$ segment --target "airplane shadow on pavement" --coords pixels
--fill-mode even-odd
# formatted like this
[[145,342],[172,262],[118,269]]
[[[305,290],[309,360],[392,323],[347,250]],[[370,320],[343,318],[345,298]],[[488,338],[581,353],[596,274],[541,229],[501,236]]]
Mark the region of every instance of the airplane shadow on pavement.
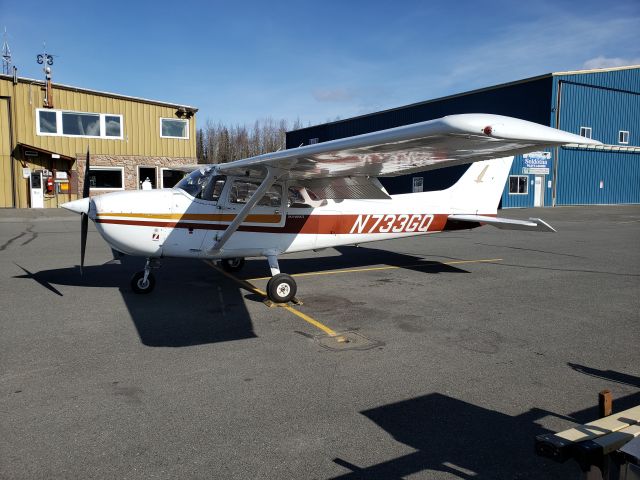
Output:
[[[156,289],[149,294],[136,294],[131,291],[129,281],[132,275],[144,266],[143,258],[126,257],[101,265],[85,266],[81,276],[77,266],[73,267],[32,272],[20,265],[16,264],[24,273],[13,278],[31,279],[58,297],[64,296],[57,286],[67,285],[88,288],[119,288],[143,344],[156,347],[180,347],[247,339],[256,337],[244,300],[262,301],[261,297],[246,291],[201,261],[190,259],[163,259],[161,269],[153,271],[156,277]],[[426,274],[451,273],[468,273],[467,271],[444,263],[425,260],[421,257],[362,247],[338,247],[339,255],[321,255],[302,259],[283,256],[280,264],[282,271],[291,274],[388,265],[422,272]],[[241,278],[263,277],[268,275],[267,261],[263,259],[247,260],[244,270],[236,275]],[[309,279],[300,279],[301,290]]]
[[[112,262],[103,265],[85,266],[81,276],[78,267],[47,270],[33,273],[18,265],[25,273],[15,277],[32,279],[55,295],[63,298],[63,293],[56,287],[67,285],[85,288],[119,288],[143,345],[157,347],[180,347],[256,338],[250,316],[244,304],[243,293],[233,282],[224,281],[222,276],[200,261],[168,259],[164,261],[160,270],[154,271],[157,281],[156,289],[149,294],[141,295],[132,292],[129,283],[132,274],[143,267],[144,261],[139,258],[123,257],[118,263]],[[88,297],[97,293],[89,292]]]
[[[353,269],[380,266],[387,266],[423,272],[427,274],[452,273],[470,273],[465,270],[443,262],[427,260],[423,257],[409,254],[394,252],[376,248],[349,246],[341,246],[320,251],[316,256],[302,259],[284,255],[279,260],[281,271],[292,275],[310,272],[324,272],[335,270]],[[263,277],[268,274],[266,260],[262,259],[249,260],[240,275],[242,278]],[[341,255],[331,255],[324,252],[336,251]],[[453,261],[459,260],[453,257]],[[300,283],[305,282],[301,278]]]
[[[537,435],[550,432],[538,424],[546,416],[559,416],[581,424],[598,418],[594,408],[576,412],[566,417],[542,409],[534,408],[519,415],[513,416],[489,409],[438,393],[426,395],[359,412],[386,431],[397,441],[412,447],[415,451],[399,457],[385,460],[371,466],[360,466],[341,458],[334,458],[333,462],[351,471],[333,478],[338,479],[400,479],[424,471],[441,471],[462,479],[561,479],[582,478],[577,462],[571,461],[559,464],[534,454],[534,440]],[[640,392],[616,400],[616,412],[636,405],[640,400]]]

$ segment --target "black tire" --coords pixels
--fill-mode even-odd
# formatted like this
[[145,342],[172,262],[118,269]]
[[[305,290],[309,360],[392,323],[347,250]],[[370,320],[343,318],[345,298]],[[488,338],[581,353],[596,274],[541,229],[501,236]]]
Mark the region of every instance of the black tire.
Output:
[[244,267],[245,259],[241,257],[236,257],[234,258],[226,258],[221,260],[221,265],[223,269],[228,272],[235,272],[240,270]]
[[294,297],[297,291],[297,286],[295,280],[289,275],[281,273],[272,277],[267,284],[267,294],[269,299],[275,303],[287,303]]
[[153,274],[149,273],[146,284],[143,284],[144,275],[144,271],[139,271],[132,276],[131,283],[131,287],[133,291],[138,294],[148,294],[154,289],[155,285],[155,278]]

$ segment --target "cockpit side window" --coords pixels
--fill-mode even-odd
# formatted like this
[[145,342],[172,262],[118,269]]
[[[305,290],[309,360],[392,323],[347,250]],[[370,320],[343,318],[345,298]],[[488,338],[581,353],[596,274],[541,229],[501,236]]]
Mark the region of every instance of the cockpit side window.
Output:
[[202,168],[194,171],[177,183],[175,187],[183,190],[194,197],[201,198],[202,193],[206,187],[209,180],[213,172],[209,169]]
[[210,201],[218,201],[223,190],[224,186],[226,182],[226,176],[221,176],[219,175],[212,178],[209,182],[203,194],[203,199]]
[[175,188],[179,188],[196,198],[211,201],[218,201],[226,180],[226,176],[214,175],[214,171],[210,168],[202,168],[191,173],[176,184]]

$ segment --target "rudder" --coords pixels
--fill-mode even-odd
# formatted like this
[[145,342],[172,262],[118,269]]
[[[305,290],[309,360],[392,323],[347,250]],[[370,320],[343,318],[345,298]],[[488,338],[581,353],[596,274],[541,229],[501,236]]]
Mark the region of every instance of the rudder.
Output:
[[450,195],[451,204],[453,213],[470,213],[484,215],[496,213],[514,157],[505,157],[497,159],[487,160],[472,163],[469,168],[455,184],[446,190]]

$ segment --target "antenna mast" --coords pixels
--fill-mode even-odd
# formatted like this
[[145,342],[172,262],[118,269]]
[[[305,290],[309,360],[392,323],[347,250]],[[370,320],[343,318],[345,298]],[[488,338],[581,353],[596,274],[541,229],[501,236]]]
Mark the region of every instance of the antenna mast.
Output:
[[5,26],[3,38],[2,55],[2,73],[8,75],[10,74],[11,66],[11,53],[8,42],[7,35],[7,31]]
[[53,65],[53,55],[46,53],[46,44],[47,43],[43,42],[43,53],[37,55],[37,63],[43,65],[43,70],[45,74],[46,85],[45,86],[45,91],[44,106],[47,108],[53,108],[53,97],[52,93],[51,72],[51,65]]

